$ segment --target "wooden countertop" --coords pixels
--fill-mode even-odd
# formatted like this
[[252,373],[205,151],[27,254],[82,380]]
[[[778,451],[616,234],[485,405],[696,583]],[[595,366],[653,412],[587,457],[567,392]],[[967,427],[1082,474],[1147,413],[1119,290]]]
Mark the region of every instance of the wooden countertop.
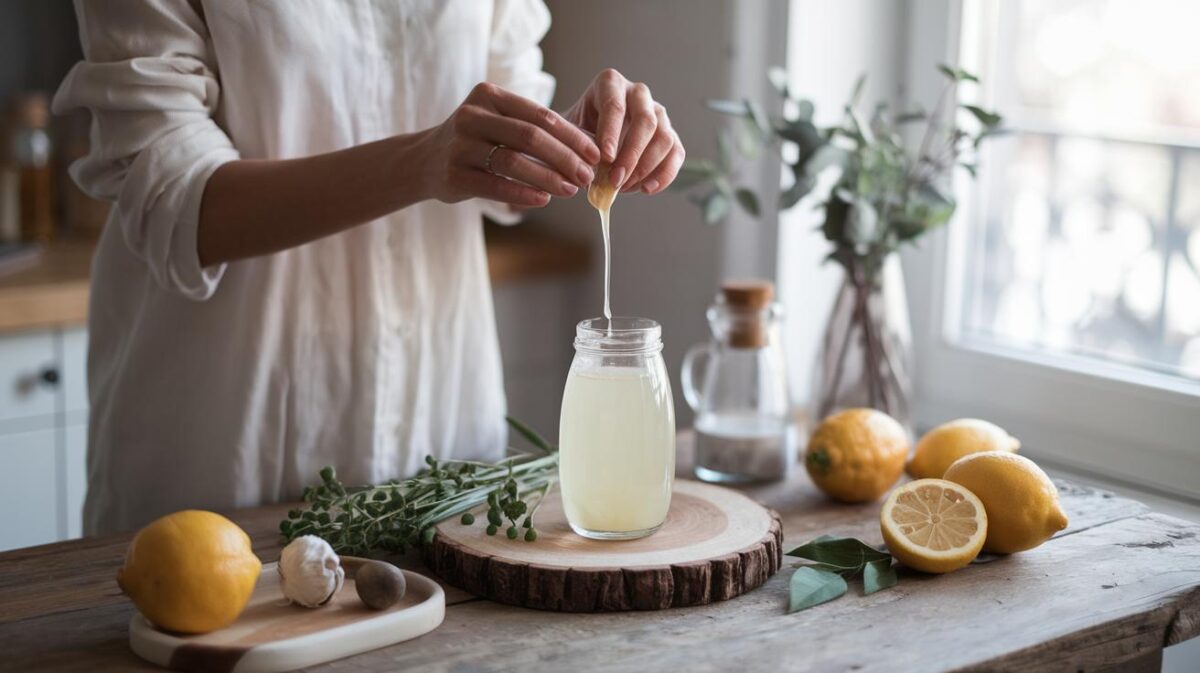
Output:
[[[0,333],[84,324],[86,320],[89,294],[90,264],[94,243],[82,241],[65,241],[50,245],[36,266],[0,277]],[[511,227],[487,225],[485,229],[488,261],[492,282],[497,285],[583,273],[588,267],[591,252],[586,244],[539,229],[523,226]]]
[[[445,623],[421,638],[312,669],[368,671],[641,671],[906,671],[910,670],[1037,671],[1158,671],[1163,648],[1200,635],[1200,525],[1151,512],[1142,504],[1089,488],[1059,483],[1060,492],[1071,526],[1037,549],[983,563],[938,578],[901,570],[899,586],[864,597],[857,579],[843,598],[796,614],[785,614],[790,568],[785,567],[760,588],[733,600],[700,607],[652,612],[585,614],[544,612],[501,605],[449,588]],[[156,670],[129,651],[127,629],[134,607],[118,591],[114,578],[131,535],[113,535],[0,553],[0,645],[5,667],[14,670],[73,671]],[[798,474],[789,481],[746,489],[749,494],[781,513],[787,550],[822,534],[848,535],[879,544],[878,503],[856,506],[835,504],[817,493],[805,475]],[[288,504],[235,511],[230,514],[251,536],[255,550],[263,560],[274,561],[282,548],[277,526]],[[682,433],[679,441],[680,470],[690,458],[690,434]],[[400,564],[421,570],[419,560],[406,557]]]

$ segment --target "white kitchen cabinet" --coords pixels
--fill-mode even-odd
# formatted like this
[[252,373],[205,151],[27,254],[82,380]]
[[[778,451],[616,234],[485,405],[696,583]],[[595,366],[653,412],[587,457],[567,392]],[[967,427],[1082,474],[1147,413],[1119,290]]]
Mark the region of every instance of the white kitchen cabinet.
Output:
[[80,535],[86,478],[85,462],[87,411],[86,380],[86,329],[39,331],[0,336],[0,469],[9,485],[0,490],[0,510],[6,513],[0,520],[0,550],[42,544]]
[[5,479],[5,487],[0,490],[0,511],[5,513],[0,518],[0,551],[20,547],[49,543],[60,539],[58,518],[59,504],[57,482],[57,428],[37,430],[0,435],[0,461]]
[[51,416],[57,412],[58,381],[59,377],[56,334],[52,332],[33,332],[6,337],[0,340],[0,423]]

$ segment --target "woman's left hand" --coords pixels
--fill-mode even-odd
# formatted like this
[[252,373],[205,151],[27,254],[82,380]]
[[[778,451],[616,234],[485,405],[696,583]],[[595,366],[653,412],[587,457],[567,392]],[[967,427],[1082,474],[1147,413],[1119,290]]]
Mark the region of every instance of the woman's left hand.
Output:
[[631,82],[614,69],[606,69],[597,76],[580,98],[564,115],[569,121],[594,134],[604,161],[612,163],[610,178],[624,193],[639,190],[649,195],[661,192],[674,180],[684,160],[685,153],[682,143],[672,127],[664,107],[653,100],[648,87],[643,83]]

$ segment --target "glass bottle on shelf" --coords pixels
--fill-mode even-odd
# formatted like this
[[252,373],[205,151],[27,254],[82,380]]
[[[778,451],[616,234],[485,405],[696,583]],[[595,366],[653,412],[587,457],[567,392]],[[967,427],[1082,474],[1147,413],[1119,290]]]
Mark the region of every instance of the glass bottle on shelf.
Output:
[[11,161],[17,171],[21,239],[30,242],[47,242],[53,238],[55,229],[51,160],[52,150],[51,139],[47,129],[49,121],[49,106],[46,96],[40,93],[29,93],[16,98],[14,121],[8,145]]
[[693,347],[684,358],[681,379],[684,396],[696,414],[694,472],[698,478],[709,482],[732,483],[779,480],[787,477],[796,461],[796,438],[780,336],[782,307],[773,300],[773,285],[766,281],[725,282],[707,316],[714,336],[710,342]]

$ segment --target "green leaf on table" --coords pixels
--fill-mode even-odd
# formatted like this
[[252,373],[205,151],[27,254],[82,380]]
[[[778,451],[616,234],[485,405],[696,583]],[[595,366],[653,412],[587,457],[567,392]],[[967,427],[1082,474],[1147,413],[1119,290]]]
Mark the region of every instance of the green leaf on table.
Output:
[[979,82],[978,77],[962,69],[945,64],[938,64],[937,69],[943,74],[949,78],[957,82],[964,81]]
[[758,197],[754,192],[746,188],[738,188],[735,193],[737,201],[748,213],[755,217],[760,216],[760,209]]
[[890,556],[889,558],[870,561],[863,566],[863,577],[864,593],[868,595],[881,590],[889,588],[897,584],[898,578]]
[[890,562],[891,556],[872,547],[854,538],[827,536],[822,536],[788,552],[787,555],[807,559],[839,568],[858,568],[870,562],[886,560]]
[[722,100],[718,99],[705,100],[705,105],[711,110],[724,114],[736,116],[746,116],[750,114],[745,101]]
[[1002,119],[1001,115],[974,105],[968,104],[962,104],[961,107],[969,112],[983,125],[985,129],[992,129],[996,127],[1001,123]]
[[703,201],[703,217],[705,224],[712,225],[718,224],[728,213],[730,209],[730,201],[724,194],[719,191],[714,191]]
[[836,573],[807,566],[797,569],[793,574],[789,583],[789,591],[790,595],[788,612],[792,613],[830,601],[843,595],[848,591],[848,586],[844,578]]

